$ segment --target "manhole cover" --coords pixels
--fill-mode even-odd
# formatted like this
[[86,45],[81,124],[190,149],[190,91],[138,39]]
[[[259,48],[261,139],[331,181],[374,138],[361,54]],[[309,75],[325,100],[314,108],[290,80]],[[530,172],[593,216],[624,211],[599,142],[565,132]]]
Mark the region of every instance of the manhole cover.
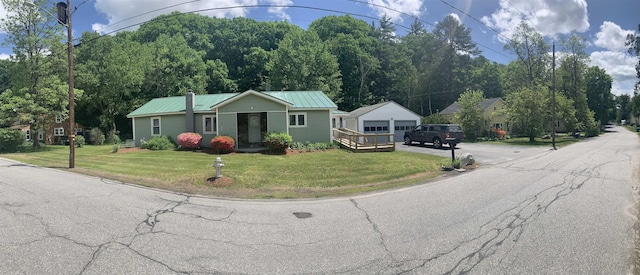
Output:
[[312,214],[307,212],[294,212],[293,214],[298,218],[308,218],[312,216]]

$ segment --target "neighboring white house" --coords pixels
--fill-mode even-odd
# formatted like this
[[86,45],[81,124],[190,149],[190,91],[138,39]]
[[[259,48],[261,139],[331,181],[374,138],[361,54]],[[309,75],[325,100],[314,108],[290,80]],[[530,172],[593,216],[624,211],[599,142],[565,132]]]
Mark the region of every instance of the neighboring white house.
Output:
[[371,134],[394,133],[395,136],[394,141],[403,141],[404,132],[413,128],[420,124],[421,120],[421,116],[413,112],[401,105],[393,101],[389,101],[353,110],[345,120],[345,128],[367,134]]

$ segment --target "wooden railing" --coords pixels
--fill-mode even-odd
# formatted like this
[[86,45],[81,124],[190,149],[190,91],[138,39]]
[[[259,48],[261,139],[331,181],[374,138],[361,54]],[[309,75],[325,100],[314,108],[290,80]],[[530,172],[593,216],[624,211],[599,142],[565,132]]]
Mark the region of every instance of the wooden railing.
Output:
[[339,143],[344,147],[356,151],[395,151],[394,133],[382,134],[366,134],[344,128],[337,129],[333,128],[333,139]]

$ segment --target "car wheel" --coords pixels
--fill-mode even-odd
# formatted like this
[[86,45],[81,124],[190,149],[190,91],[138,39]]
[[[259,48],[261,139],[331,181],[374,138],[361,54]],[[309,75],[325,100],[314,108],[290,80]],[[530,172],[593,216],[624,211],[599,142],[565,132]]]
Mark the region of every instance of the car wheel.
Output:
[[412,141],[410,137],[409,136],[405,136],[407,137],[404,137],[404,144],[407,145],[411,145],[412,143]]
[[433,143],[434,148],[438,149],[442,148],[442,143],[440,139],[438,138],[434,138]]

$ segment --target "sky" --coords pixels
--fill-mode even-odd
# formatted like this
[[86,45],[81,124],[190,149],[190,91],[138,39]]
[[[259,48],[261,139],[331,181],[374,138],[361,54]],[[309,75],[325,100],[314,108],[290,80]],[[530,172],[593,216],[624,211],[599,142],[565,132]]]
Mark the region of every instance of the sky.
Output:
[[[632,95],[636,78],[635,65],[638,61],[637,57],[629,55],[624,45],[627,34],[637,32],[640,21],[640,1],[636,0],[72,0],[71,5],[78,8],[72,17],[73,36],[78,39],[83,31],[96,31],[107,36],[119,31],[137,29],[138,25],[156,16],[174,11],[191,12],[222,18],[247,17],[262,21],[287,21],[305,28],[314,20],[327,15],[343,15],[347,14],[370,23],[386,15],[396,24],[396,33],[403,36],[416,17],[420,20],[429,32],[434,25],[451,13],[471,30],[471,36],[484,56],[493,61],[504,64],[517,59],[515,55],[503,49],[504,44],[520,22],[524,21],[541,33],[550,44],[556,40],[556,50],[561,53],[560,36],[573,32],[581,33],[587,40],[586,52],[590,55],[589,65],[602,67],[613,79],[612,93],[616,95],[627,94]],[[11,46],[0,46],[0,59],[8,59],[12,53]],[[6,18],[6,12],[0,3],[0,18]],[[5,39],[0,29],[0,41]],[[50,0],[50,6],[55,5],[56,1]]]

